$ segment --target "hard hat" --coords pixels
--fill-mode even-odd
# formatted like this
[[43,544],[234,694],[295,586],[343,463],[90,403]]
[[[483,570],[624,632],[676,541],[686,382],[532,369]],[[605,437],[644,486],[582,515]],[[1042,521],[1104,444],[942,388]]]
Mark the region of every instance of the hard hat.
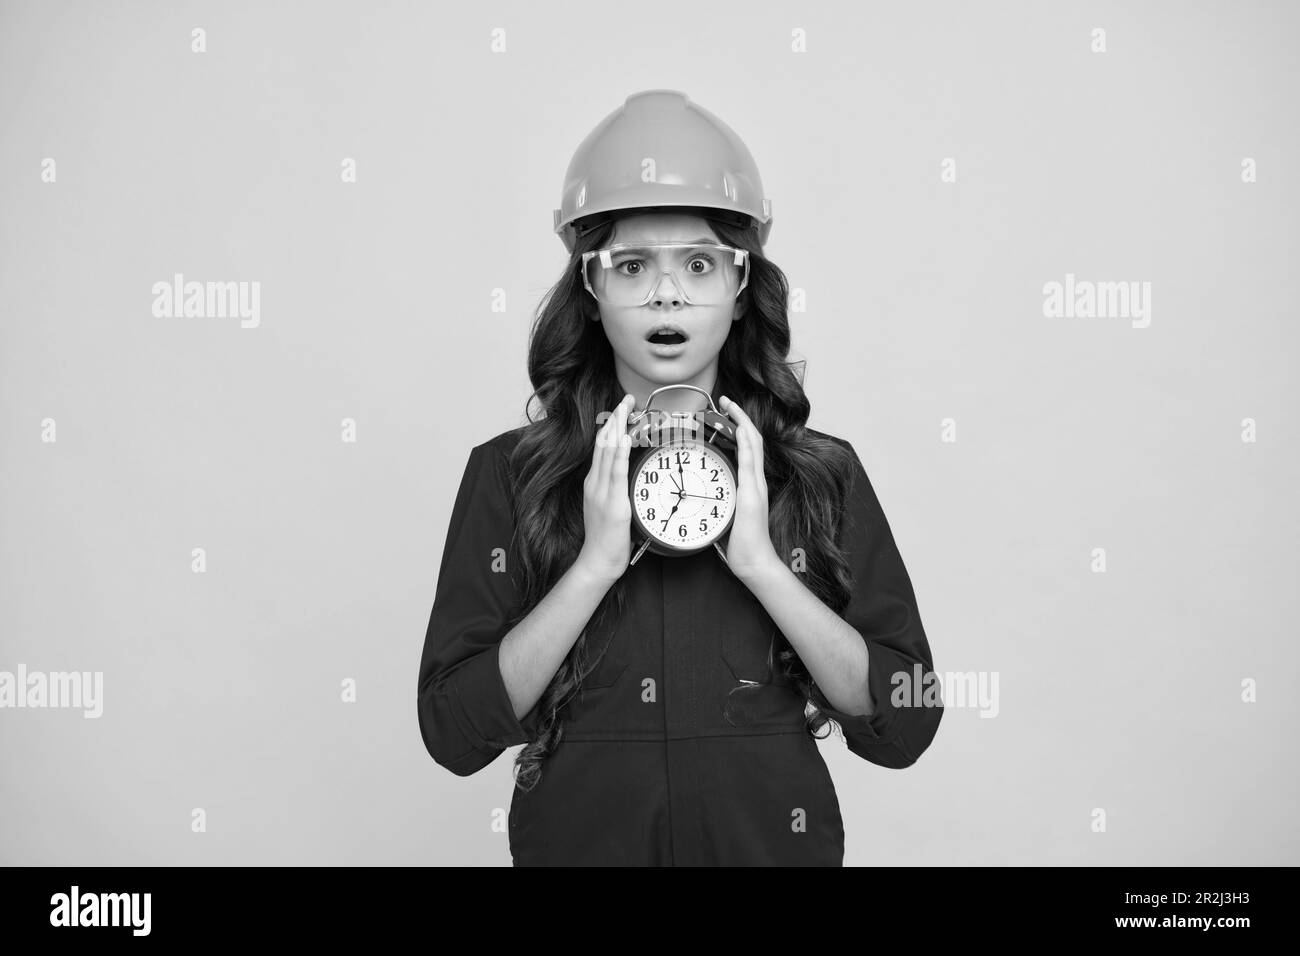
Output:
[[770,199],[764,197],[759,173],[750,151],[732,129],[712,113],[691,102],[683,92],[672,90],[649,90],[627,96],[624,104],[601,121],[577,148],[565,174],[560,206],[553,214],[554,229],[570,253],[575,249],[576,220],[599,222],[610,211],[667,207],[696,207],[728,212],[745,225],[757,225],[760,246],[766,243],[773,222]]

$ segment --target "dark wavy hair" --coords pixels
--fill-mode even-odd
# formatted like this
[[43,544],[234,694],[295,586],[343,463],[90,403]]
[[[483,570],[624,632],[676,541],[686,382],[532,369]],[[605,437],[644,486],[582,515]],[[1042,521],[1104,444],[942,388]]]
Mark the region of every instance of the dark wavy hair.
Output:
[[[568,267],[539,305],[530,334],[527,369],[534,389],[524,412],[529,422],[508,463],[520,490],[513,504],[523,601],[511,627],[530,612],[576,560],[584,540],[583,481],[591,466],[598,414],[612,409],[623,396],[615,371],[612,348],[599,321],[597,304],[585,289],[581,272],[581,253],[607,245],[619,217],[616,213],[579,231]],[[757,229],[709,209],[684,209],[705,219],[724,243],[749,251],[751,277],[736,306],[744,311],[732,327],[719,355],[719,389],[743,407],[763,437],[771,537],[777,554],[788,558],[796,547],[804,549],[804,583],[838,614],[849,602],[851,575],[837,539],[837,522],[850,472],[846,449],[805,429],[811,406],[788,360],[791,338],[787,313],[788,283],[784,273],[762,254]],[[611,613],[623,614],[626,578],[621,578],[604,596],[539,700],[538,732],[516,757],[516,786],[529,791],[538,782],[545,757],[561,742],[565,707],[601,657],[589,658],[588,637]],[[811,698],[811,676],[783,637],[768,654],[769,678],[776,663],[805,699],[806,730],[815,737],[829,720]]]

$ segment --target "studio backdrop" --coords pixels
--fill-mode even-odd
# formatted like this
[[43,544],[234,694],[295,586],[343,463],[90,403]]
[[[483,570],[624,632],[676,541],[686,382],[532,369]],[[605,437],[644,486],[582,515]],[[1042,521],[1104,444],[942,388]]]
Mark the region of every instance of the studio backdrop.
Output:
[[892,771],[853,756],[838,733],[820,741],[844,811],[848,864],[1297,864],[1296,721],[1300,338],[1296,305],[1298,10],[1289,3],[1000,3],[657,5],[359,3],[9,2],[0,7],[0,862],[8,864],[506,864],[513,748],[477,774],[459,778],[429,758],[416,721],[417,671],[456,488],[472,447],[525,422],[527,334],[539,303],[569,261],[552,228],[568,157],[591,128],[638,90],[678,89],[734,127],[760,164],[775,223],[765,252],[790,278],[790,321],[816,428],[847,439],[861,455],[911,575],[947,708],[936,740],[914,766]]

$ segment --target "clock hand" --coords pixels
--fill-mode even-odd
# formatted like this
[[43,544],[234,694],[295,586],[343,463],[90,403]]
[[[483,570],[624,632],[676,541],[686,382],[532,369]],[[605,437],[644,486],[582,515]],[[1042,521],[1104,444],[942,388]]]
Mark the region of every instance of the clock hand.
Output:
[[[670,512],[669,519],[670,521],[672,516],[680,505],[682,498],[686,496],[684,490],[684,475],[682,466],[679,459],[678,464],[678,473],[683,480],[678,482],[676,478],[672,479],[677,483],[679,489],[677,493],[679,497],[679,501],[674,507],[673,512]],[[674,478],[673,477],[670,471],[670,478]],[[665,522],[665,528],[668,526]]]

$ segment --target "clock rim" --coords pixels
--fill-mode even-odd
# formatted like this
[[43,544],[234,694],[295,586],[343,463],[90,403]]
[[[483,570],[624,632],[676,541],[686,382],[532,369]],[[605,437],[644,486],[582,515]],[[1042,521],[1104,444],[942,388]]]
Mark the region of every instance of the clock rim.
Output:
[[734,494],[738,494],[739,479],[735,467],[723,449],[696,436],[687,436],[660,443],[645,450],[637,459],[635,468],[630,471],[628,490],[633,520],[645,536],[661,547],[685,553],[692,553],[706,549],[720,542],[729,531],[735,519],[735,506],[734,501],[722,529],[715,537],[703,544],[692,544],[688,546],[678,547],[671,544],[646,527],[637,512],[637,504],[634,497],[635,491],[635,475],[640,472],[642,464],[661,449],[688,444],[699,446],[718,455],[731,477]]

